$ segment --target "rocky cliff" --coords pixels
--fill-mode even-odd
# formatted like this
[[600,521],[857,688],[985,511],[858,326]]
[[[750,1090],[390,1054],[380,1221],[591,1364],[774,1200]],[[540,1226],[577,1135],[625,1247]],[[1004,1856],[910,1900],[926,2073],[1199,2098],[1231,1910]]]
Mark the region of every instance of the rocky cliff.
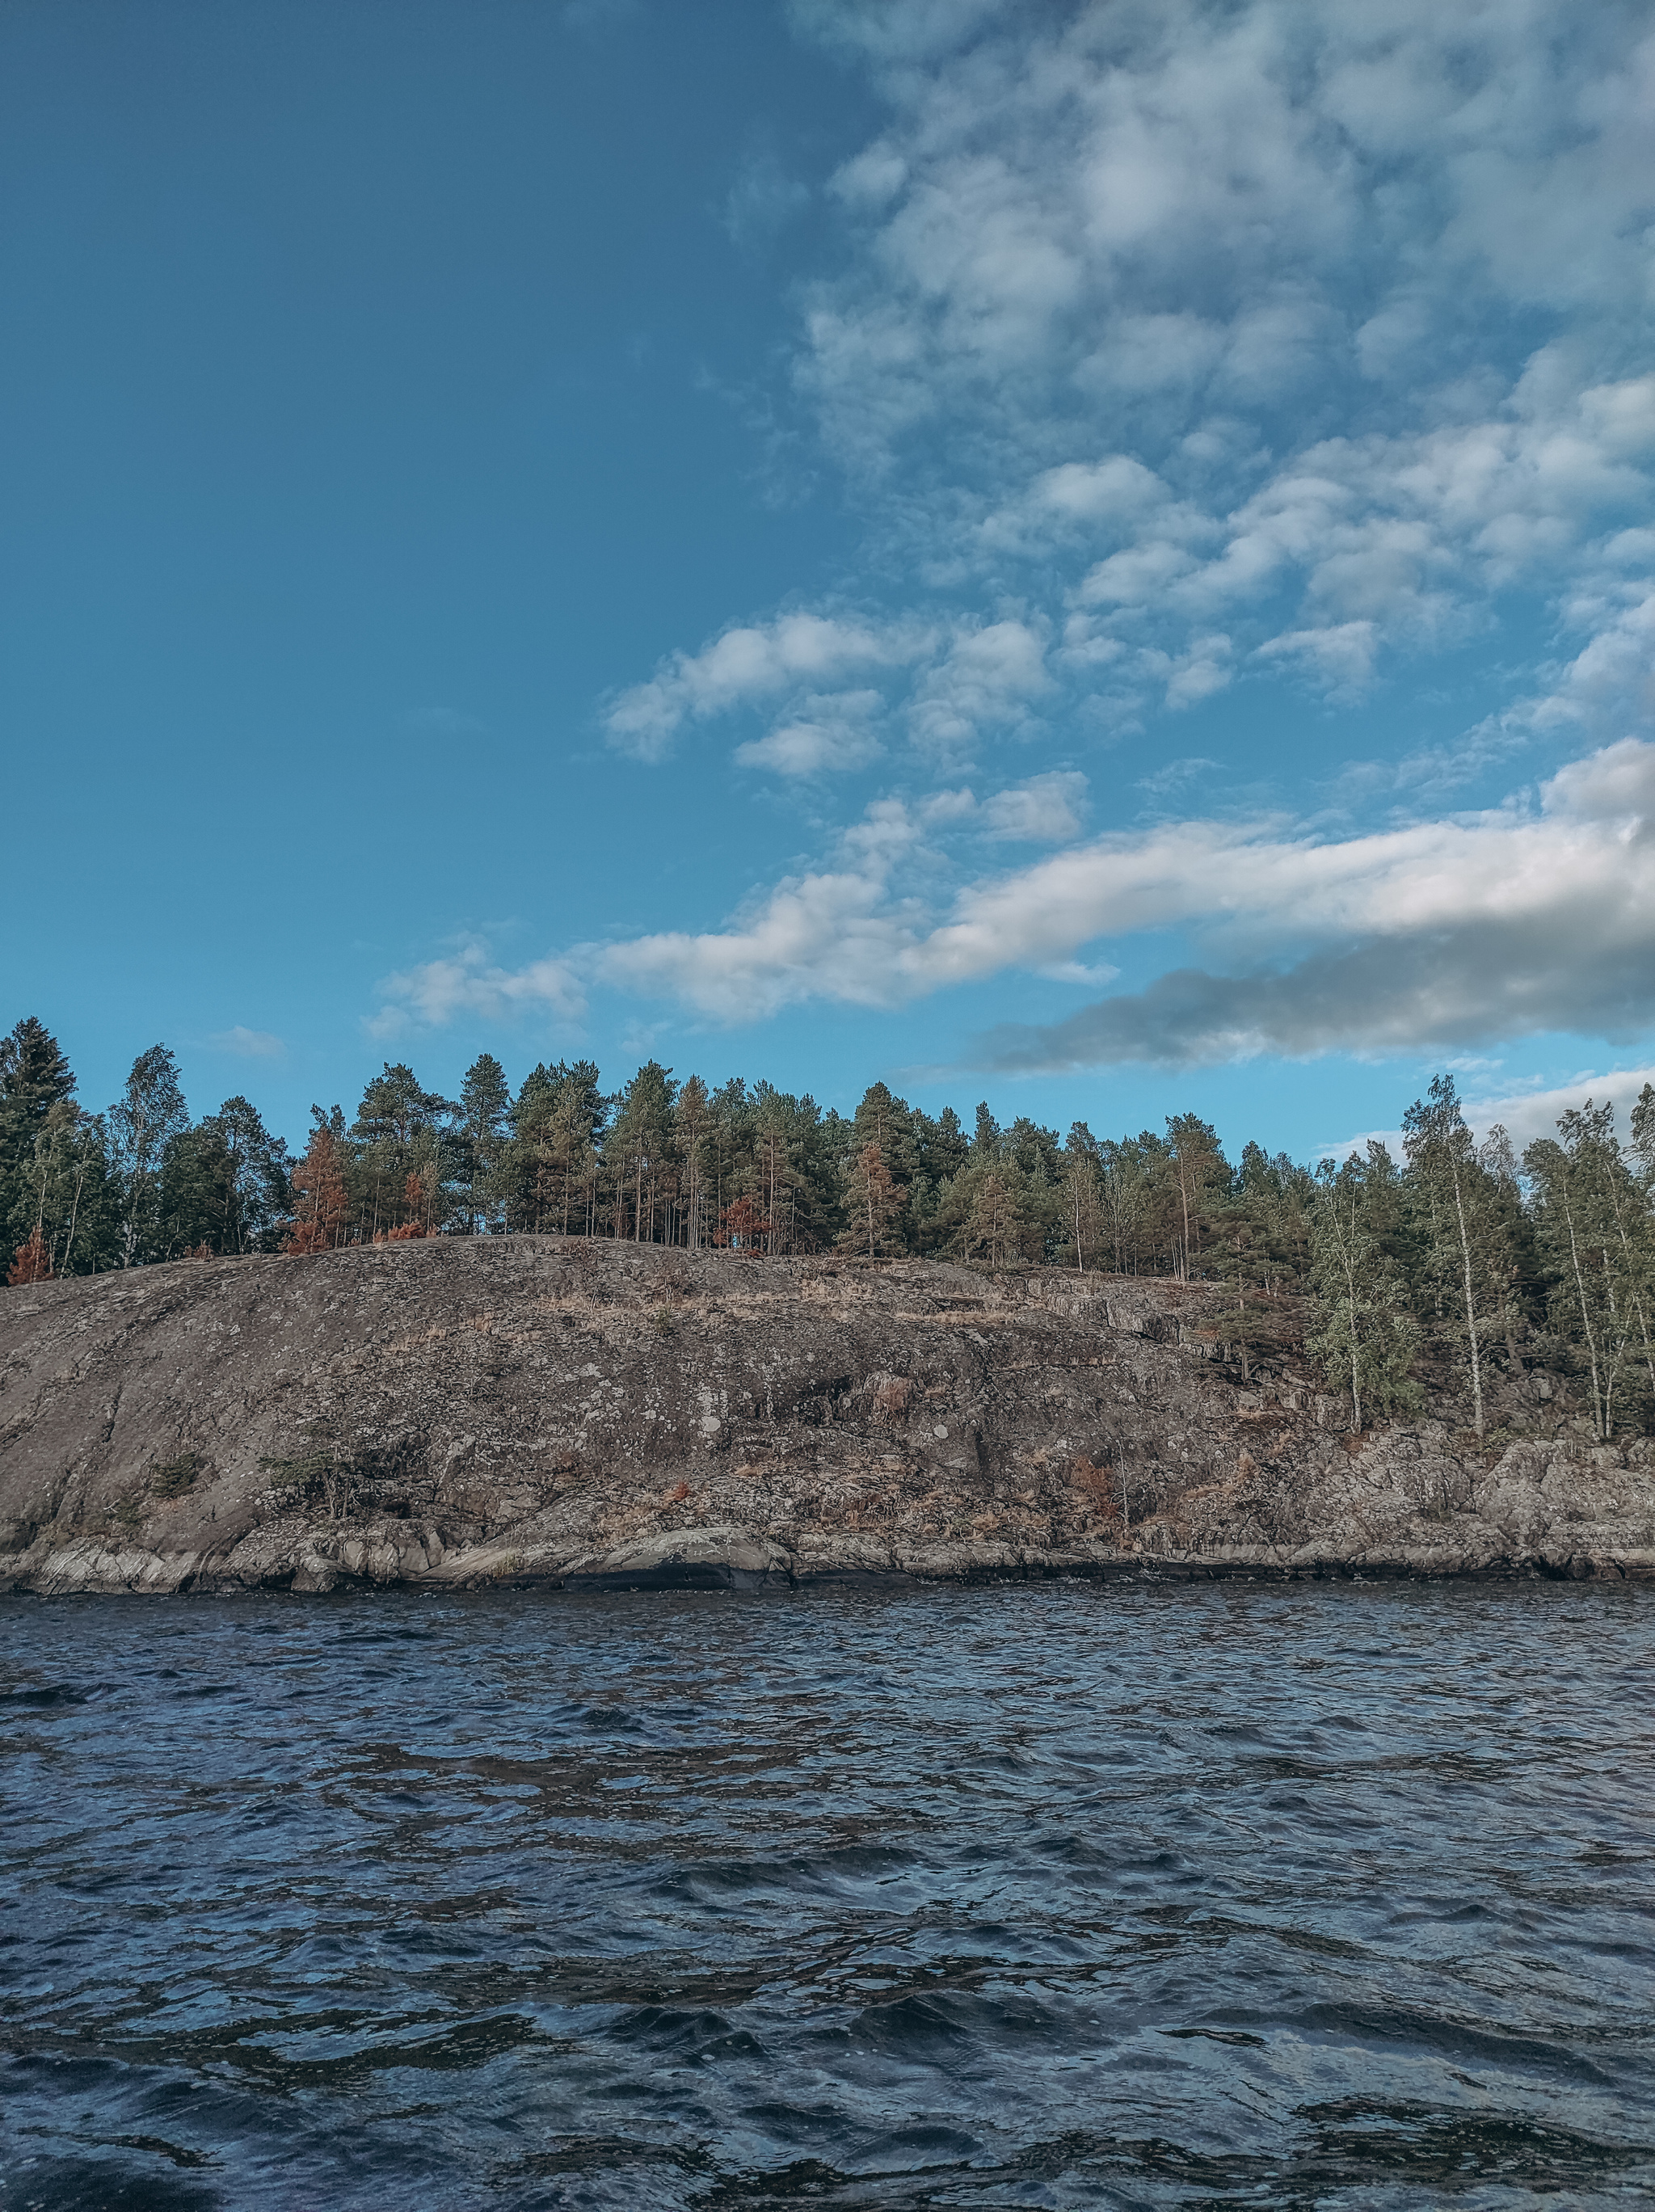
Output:
[[1515,1572],[1655,1574],[1655,1453],[1646,1441],[1594,1447],[1562,1382],[1542,1374],[1501,1376],[1488,1445],[1478,1450],[1443,1376],[1429,1417],[1349,1438],[1342,1402],[1324,1395],[1291,1345],[1293,1310],[1282,1307],[1287,1348],[1266,1375],[1242,1376],[1206,1286],[1041,1271],[992,1274],[918,1261],[780,1261],[527,1237],[358,1248],[321,1257],[191,1262],[0,1292],[0,1587],[12,1591],[326,1589],[350,1581],[452,1585],[516,1579],[579,1587],[784,1584],[823,1578],[1137,1573]]

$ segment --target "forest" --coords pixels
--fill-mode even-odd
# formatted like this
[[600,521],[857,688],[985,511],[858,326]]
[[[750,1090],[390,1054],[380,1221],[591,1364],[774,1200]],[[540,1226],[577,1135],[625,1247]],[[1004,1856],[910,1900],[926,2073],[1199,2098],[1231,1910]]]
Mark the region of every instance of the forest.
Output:
[[1480,1439],[1492,1373],[1543,1363],[1574,1378],[1594,1436],[1648,1429],[1655,1410],[1655,1089],[1645,1085],[1623,1147],[1609,1104],[1574,1109],[1519,1158],[1501,1128],[1475,1142],[1449,1074],[1439,1075],[1405,1115],[1401,1159],[1379,1143],[1312,1167],[1249,1142],[1232,1163],[1211,1126],[1192,1113],[1167,1117],[1163,1130],[1100,1138],[1079,1121],[1064,1135],[1022,1117],[1003,1127],[983,1103],[970,1130],[950,1108],[934,1117],[873,1083],[850,1119],[761,1081],[709,1084],[649,1061],[610,1094],[591,1061],[536,1066],[514,1093],[500,1060],[484,1053],[466,1073],[457,1100],[425,1090],[409,1065],[387,1063],[367,1085],[354,1117],[316,1106],[305,1152],[295,1157],[243,1096],[192,1121],[173,1053],[158,1043],[137,1057],[121,1096],[101,1114],[82,1107],[69,1061],[41,1021],[30,1016],[0,1039],[0,1243],[9,1285],[119,1268],[260,1253],[301,1257],[351,1244],[530,1231],[728,1249],[753,1259],[831,1251],[871,1260],[912,1255],[994,1268],[1035,1266],[1167,1276],[1215,1288],[1222,1335],[1246,1376],[1302,1331],[1329,1383],[1345,1395],[1354,1429],[1421,1407],[1426,1361],[1450,1358]]

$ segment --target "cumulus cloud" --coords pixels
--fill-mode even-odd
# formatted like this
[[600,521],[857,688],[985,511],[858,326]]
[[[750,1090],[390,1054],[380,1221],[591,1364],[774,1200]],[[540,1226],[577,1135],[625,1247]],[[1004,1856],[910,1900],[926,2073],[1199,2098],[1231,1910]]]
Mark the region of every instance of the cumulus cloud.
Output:
[[734,757],[740,764],[794,777],[814,776],[864,768],[879,757],[884,749],[872,724],[883,709],[883,696],[876,690],[866,689],[834,695],[809,695],[801,701],[794,717],[775,726],[762,738],[738,745]]
[[984,730],[1017,726],[1027,719],[1032,702],[1052,687],[1045,663],[1045,641],[1036,629],[1021,620],[1008,619],[961,630],[917,684],[907,717],[917,744],[931,754],[945,756],[971,748]]
[[954,11],[894,0],[877,9],[817,5],[809,19],[868,54],[892,111],[888,129],[840,174],[841,193],[865,225],[860,255],[814,292],[802,375],[845,452],[875,466],[913,423],[934,416],[960,425],[991,426],[1001,455],[1049,443],[1064,387],[1111,398],[1164,435],[1224,405],[1293,403],[1306,386],[1460,375],[1491,311],[1520,306],[1616,316],[1642,306],[1655,42],[1644,11],[1614,1],[1585,16],[1554,0],[1458,9],[1391,0],[1379,16],[1263,0],[1219,10],[1197,0],[1028,8],[1014,0]]
[[484,941],[472,939],[454,954],[390,975],[378,986],[383,1004],[365,1023],[369,1034],[385,1040],[417,1028],[441,1026],[464,1014],[494,1020],[537,1010],[566,1021],[576,1018],[585,1011],[585,992],[575,967],[568,958],[545,957],[513,971],[496,963]]
[[[1655,156],[1655,30],[1634,0],[1579,11],[1559,0],[1495,0],[1470,9],[1389,0],[1379,15],[1260,0],[1217,9],[1204,1],[794,0],[795,21],[866,64],[887,108],[884,125],[833,180],[846,246],[834,275],[805,284],[791,383],[864,503],[876,568],[917,576],[951,601],[939,614],[851,617],[827,607],[733,627],[608,702],[609,741],[640,758],[660,758],[686,723],[782,702],[775,743],[754,738],[749,763],[798,774],[873,757],[791,705],[792,692],[876,681],[922,757],[959,761],[1002,738],[1026,739],[1082,699],[1103,727],[1200,706],[1244,674],[1353,702],[1396,657],[1474,636],[1513,587],[1548,596],[1576,661],[1571,697],[1620,682],[1629,611],[1650,588],[1655,378],[1640,374]],[[742,186],[764,209],[797,188],[756,168]],[[1507,735],[1544,733],[1540,712],[1506,718]]]
[[698,653],[676,652],[649,681],[621,692],[608,707],[604,720],[609,743],[644,761],[664,757],[683,723],[764,702],[801,685],[828,685],[848,674],[900,665],[924,651],[925,635],[906,625],[884,625],[799,611],[778,617],[766,624],[733,626]]
[[[1009,1068],[1463,1045],[1552,1027],[1624,1036],[1655,1022],[1652,770],[1655,668],[1655,378],[1644,371],[1655,149],[1655,28],[1640,0],[1573,9],[1560,0],[1384,0],[1377,11],[1306,9],[1299,0],[791,0],[794,20],[864,64],[884,104],[882,125],[831,182],[844,238],[831,275],[803,283],[791,387],[861,505],[886,605],[828,600],[732,625],[606,702],[609,743],[644,761],[727,715],[737,763],[785,777],[826,779],[888,763],[894,791],[723,924],[569,953],[569,972],[737,1021],[814,998],[887,1006],[1016,967],[1100,991],[1133,939],[1172,929],[1186,945],[1176,971],[980,1045],[984,1063]],[[1399,739],[1385,761],[1327,766],[1347,817],[1385,826],[1336,836],[1303,805],[1270,821],[1203,817],[1082,838],[1084,781],[1021,751],[1015,781],[1005,752],[1182,715],[1246,777],[1246,725],[1215,741],[1229,688],[1307,690],[1337,707],[1383,681],[1397,687]],[[1411,663],[1479,638],[1504,664],[1455,741],[1416,735],[1399,696]],[[1602,746],[1491,812],[1448,814],[1451,795],[1524,745],[1550,762]],[[1201,757],[1138,782],[1160,804],[1214,771]],[[991,867],[992,840],[1062,846],[1015,868]]]
[[1007,842],[1064,842],[1078,835],[1082,825],[1088,781],[1080,771],[1054,771],[1036,776],[994,794],[984,806],[985,819],[992,836]]

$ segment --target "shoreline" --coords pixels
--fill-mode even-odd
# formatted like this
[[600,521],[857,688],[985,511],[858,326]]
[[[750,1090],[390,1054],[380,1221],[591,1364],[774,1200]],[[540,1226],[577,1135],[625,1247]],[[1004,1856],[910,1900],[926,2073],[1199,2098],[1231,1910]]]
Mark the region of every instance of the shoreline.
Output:
[[0,1366],[0,1595],[319,1593],[351,1587],[755,1589],[1050,1580],[1655,1579],[1655,1443],[1640,1435],[1594,1442],[1566,1376],[1515,1363],[1487,1377],[1491,1431],[1476,1438],[1452,1369],[1436,1364],[1422,1414],[1349,1434],[1346,1407],[1306,1363],[1297,1303],[1276,1300],[1283,1350],[1264,1366],[1233,1357],[1218,1286],[1173,1280],[822,1258],[755,1262],[729,1254],[528,1237],[422,1241],[301,1258],[182,1263],[8,1291]]

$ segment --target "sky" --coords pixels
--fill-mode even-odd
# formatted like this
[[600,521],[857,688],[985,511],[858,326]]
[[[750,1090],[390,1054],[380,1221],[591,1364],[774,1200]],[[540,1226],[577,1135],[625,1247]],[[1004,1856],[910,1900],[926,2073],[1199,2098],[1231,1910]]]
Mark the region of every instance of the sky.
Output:
[[1655,1065],[1654,14],[1614,0],[1374,0],[1357,9],[1279,0],[8,0],[0,27],[0,687],[9,889],[0,929],[4,1023],[36,1012],[61,1040],[94,1108],[157,1039],[174,1047],[196,1113],[245,1091],[289,1138],[394,1059],[452,1096],[472,1059],[594,1058],[614,1088],[646,1056],[715,1081],[739,1071],[848,1111],[876,1077],[916,1103],[1122,1133],[1186,1110],[1300,1157],[1397,1123],[1436,1069],[1523,1139],[1579,1096],[1629,1097]]

